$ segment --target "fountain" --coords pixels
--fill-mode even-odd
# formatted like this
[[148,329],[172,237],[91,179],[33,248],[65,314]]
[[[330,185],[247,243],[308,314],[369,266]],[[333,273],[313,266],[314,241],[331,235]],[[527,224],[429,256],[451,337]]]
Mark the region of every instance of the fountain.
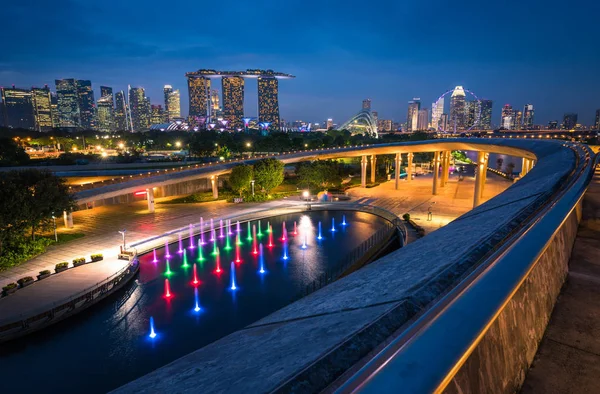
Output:
[[201,216],[200,221],[200,238],[199,245],[203,245],[205,244],[204,237],[204,226],[203,219]]
[[263,247],[262,242],[259,246],[259,260],[260,268],[259,273],[263,274],[265,273],[264,264],[264,260]]
[[210,241],[213,242],[215,241],[214,235],[215,237],[214,226],[214,222],[212,218],[211,217],[210,224],[210,232],[211,236]]
[[228,235],[233,235],[233,233],[231,229],[231,220],[229,220],[231,219],[227,220],[227,231]]
[[257,244],[256,229],[256,225],[254,225],[252,226],[253,234],[253,254],[256,255],[258,254]]
[[237,225],[236,232],[239,233],[241,232],[240,222],[238,221],[237,220]]
[[153,252],[153,261],[151,262],[156,263],[158,262],[156,254],[156,250],[154,247]]
[[347,224],[345,215],[343,215],[343,219],[341,224],[342,226],[346,226]]
[[157,335],[155,331],[154,323],[154,319],[151,315],[150,320],[150,329],[149,338],[154,339]]
[[224,233],[223,220],[220,220],[220,233],[219,238],[224,238]]
[[194,293],[195,303],[194,312],[199,313],[201,309],[199,303],[199,299],[198,288],[196,288],[194,289]]
[[191,282],[195,285],[198,285],[199,283],[199,281],[197,275],[197,266],[194,262],[193,269],[193,282]]
[[288,252],[287,254],[288,247],[287,242],[284,242],[283,245],[283,254],[282,258],[285,262],[286,261],[289,259]]
[[195,245],[194,247],[193,230],[193,226],[190,222],[189,227],[189,249],[194,249]]
[[187,252],[184,248],[183,255],[183,261],[182,268],[188,268],[189,266],[187,259]]
[[336,219],[332,218],[332,223],[331,232],[335,232],[336,231],[335,226],[335,220]]
[[217,255],[216,258],[216,268],[215,272],[218,274],[220,274],[222,272],[220,264],[220,255]]
[[252,241],[251,226],[251,225],[249,220],[247,223],[247,239],[248,241]]
[[181,233],[179,233],[178,236],[179,244],[179,248],[178,253],[181,254],[183,253],[182,238]]
[[214,256],[218,254],[218,247],[217,242],[214,242],[213,245],[213,250],[212,255]]
[[286,225],[285,220],[282,224],[282,237],[281,239],[284,243],[286,240],[287,232],[286,228]]
[[256,235],[260,238],[263,234],[262,235],[261,224],[261,220],[258,220],[258,231]]
[[165,240],[165,249],[166,253],[165,256],[167,259],[171,257],[169,250],[169,247],[168,240]]
[[202,262],[206,259],[203,257],[203,253],[202,249],[203,249],[200,245],[198,248],[198,255],[197,260],[198,262]]
[[293,235],[296,236],[298,234],[297,229],[297,223],[298,222],[294,221],[294,226]]
[[273,232],[272,231],[272,229],[269,220],[267,223],[267,228],[266,232],[269,233]]
[[305,249],[303,250],[307,249],[307,235],[305,235],[303,243],[301,247],[301,249]]
[[233,262],[231,264],[231,290],[234,291],[237,289],[235,281],[235,266]]
[[228,235],[226,238],[226,243],[224,249],[228,251],[231,250],[230,239],[230,238]]
[[317,239],[319,240],[323,240],[322,233],[321,227],[322,229],[321,221],[319,221],[318,226],[318,235]]
[[172,271],[170,269],[170,264],[168,260],[166,262],[165,276],[169,276],[172,275]]
[[164,297],[166,298],[170,298],[172,295],[170,291],[170,287],[169,280],[167,279],[165,279],[165,293]]
[[269,223],[269,226],[267,230],[267,231],[269,234],[269,242],[268,247],[272,248],[274,246],[273,241],[273,235],[272,230]]
[[[238,263],[242,262],[241,261],[240,254],[240,244],[238,243],[236,243],[236,258],[235,262]],[[239,242],[239,233],[237,236]]]

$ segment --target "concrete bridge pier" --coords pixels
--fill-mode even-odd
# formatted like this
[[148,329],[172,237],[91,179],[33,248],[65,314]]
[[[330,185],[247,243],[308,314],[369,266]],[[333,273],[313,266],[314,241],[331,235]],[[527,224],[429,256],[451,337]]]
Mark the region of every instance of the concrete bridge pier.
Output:
[[414,154],[411,152],[410,151],[407,155],[407,182],[410,182],[412,179],[412,174],[413,160]]
[[376,177],[376,155],[371,155],[371,183],[375,183]]
[[432,192],[433,196],[438,194],[438,189],[437,191],[438,185],[439,174],[440,158],[440,152],[438,151],[439,152],[434,152],[434,156],[433,175],[433,188]]
[[211,176],[211,182],[213,197],[214,199],[218,199],[218,176]]
[[444,151],[442,154],[442,159],[441,164],[442,164],[441,185],[443,187],[445,187],[448,181],[449,175],[448,177],[449,172],[450,156],[450,151]]
[[363,155],[361,159],[361,187],[366,188],[367,166],[368,163],[366,155]]
[[63,214],[64,224],[66,228],[72,228],[74,227],[73,220],[73,216],[72,212],[63,211]]
[[398,190],[399,188],[400,173],[401,161],[402,163],[401,153],[396,153],[395,164],[395,189]]
[[478,152],[476,173],[475,176],[475,187],[473,208],[475,208],[481,204],[481,199],[483,195],[484,185],[485,179],[485,175],[487,171],[489,153],[483,152]]
[[154,192],[153,188],[149,188],[147,190],[146,188],[147,195],[148,212],[153,213],[155,212],[155,207]]

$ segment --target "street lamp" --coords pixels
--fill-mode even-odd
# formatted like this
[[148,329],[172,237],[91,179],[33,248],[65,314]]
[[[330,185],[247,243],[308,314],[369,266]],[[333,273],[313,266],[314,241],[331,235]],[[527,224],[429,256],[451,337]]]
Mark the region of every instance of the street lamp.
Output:
[[54,214],[54,212],[52,212],[53,225],[54,229],[55,242],[58,242],[57,233],[56,218]]
[[251,180],[252,194],[254,197],[255,193],[255,180]]
[[122,248],[124,252],[126,249],[126,237],[125,239],[126,234],[126,230],[124,229],[120,231],[117,231],[122,235],[123,239],[123,244]]
[[176,147],[179,148],[181,147],[181,143],[180,141],[176,141],[175,144]]
[[303,191],[302,195],[305,201],[308,201],[310,193],[308,193],[310,192],[306,190],[304,191]]

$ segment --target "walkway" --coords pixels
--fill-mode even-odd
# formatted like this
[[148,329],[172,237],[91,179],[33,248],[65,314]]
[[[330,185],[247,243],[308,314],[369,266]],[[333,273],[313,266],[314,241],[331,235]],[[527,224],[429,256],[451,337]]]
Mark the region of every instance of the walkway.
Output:
[[598,378],[600,374],[600,292],[600,167],[597,170],[584,199],[583,219],[580,225],[571,258],[567,281],[556,305],[532,366],[525,380],[521,393],[527,394],[532,393],[556,394],[575,393],[598,393]]

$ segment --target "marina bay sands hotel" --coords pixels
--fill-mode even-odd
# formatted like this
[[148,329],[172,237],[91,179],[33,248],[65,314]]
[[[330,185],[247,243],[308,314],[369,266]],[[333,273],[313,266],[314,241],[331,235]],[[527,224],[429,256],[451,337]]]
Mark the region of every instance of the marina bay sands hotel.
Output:
[[216,114],[212,113],[211,98],[211,79],[221,78],[222,90],[222,118],[227,121],[227,127],[234,129],[243,128],[245,124],[244,115],[244,92],[245,78],[258,78],[258,122],[264,124],[269,123],[270,127],[278,129],[280,124],[278,94],[278,79],[296,78],[292,75],[276,72],[269,70],[221,71],[202,69],[197,71],[185,73],[188,81],[189,103],[189,115],[191,119],[195,118],[197,123],[204,123],[215,122]]

